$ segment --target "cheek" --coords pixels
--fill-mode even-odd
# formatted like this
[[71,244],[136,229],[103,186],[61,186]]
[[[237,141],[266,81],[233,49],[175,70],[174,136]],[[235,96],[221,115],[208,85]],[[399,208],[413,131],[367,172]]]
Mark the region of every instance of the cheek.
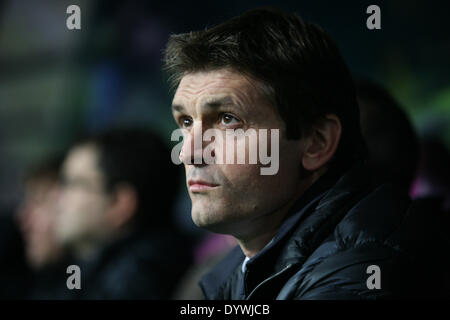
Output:
[[63,206],[62,211],[62,219],[64,224],[68,227],[73,227],[82,229],[85,228],[90,228],[101,225],[101,221],[105,214],[106,208],[107,210],[106,201],[100,195],[74,191],[74,192],[68,194],[64,197],[64,201],[60,204]]
[[[237,190],[237,194],[244,190],[248,194],[263,192],[286,193],[297,184],[301,165],[301,148],[299,148],[299,142],[281,141],[275,141],[277,150],[271,150],[271,141],[263,139],[258,141],[258,148],[254,147],[243,139],[236,142],[237,150],[245,150],[245,164],[237,164],[236,151],[235,154],[234,164],[217,165],[218,169],[229,184],[228,186]],[[263,168],[276,168],[273,174],[263,174]],[[264,157],[265,165],[261,164],[260,151],[261,144],[264,144],[265,148],[261,151],[261,156]],[[256,158],[258,162],[255,164],[248,163],[252,158]],[[257,153],[257,156],[251,156],[251,153]]]
[[32,222],[31,228],[28,229],[28,235],[32,240],[30,241],[32,246],[39,247],[47,243],[47,239],[51,237],[53,231],[51,218],[46,210],[46,205],[41,207],[37,207],[34,212],[34,216]]
[[41,212],[40,210],[38,219],[39,218],[37,222],[37,231],[43,233],[48,234],[53,231],[53,226],[54,220],[52,216],[51,212],[48,211],[49,207],[43,207]]
[[[244,165],[257,164],[259,159],[258,152],[258,141],[256,131],[255,134],[250,136],[241,135],[235,136],[232,134],[222,133],[224,134],[218,134],[214,142],[207,147],[213,149],[216,160],[216,163],[221,164],[230,164],[228,165],[237,164]],[[209,149],[204,150],[204,155],[209,156],[211,153]]]
[[220,170],[226,182],[226,191],[228,198],[232,198],[235,202],[239,201],[243,204],[247,204],[250,206],[268,206],[271,202],[275,207],[280,203],[289,199],[296,190],[299,180],[300,158],[298,154],[294,154],[291,148],[283,148],[280,152],[280,158],[279,169],[277,173],[273,175],[261,175],[261,168],[271,166],[258,164],[254,165],[249,164],[241,165],[226,165],[220,166]]
[[249,212],[254,210],[264,198],[268,198],[266,190],[268,186],[266,182],[267,176],[260,176],[260,165],[223,165],[219,170],[224,182],[222,186],[221,193],[218,195],[217,204],[225,210]]
[[[251,143],[249,139],[235,139],[234,164],[229,164],[217,165],[215,171],[222,176],[228,193],[232,193],[239,197],[250,197],[254,195],[257,197],[270,198],[278,193],[285,193],[294,186],[297,181],[300,158],[299,150],[296,143],[291,143],[284,141],[275,141],[277,150],[271,150],[271,140],[263,138]],[[274,174],[263,174],[262,168],[276,167],[277,169]],[[221,151],[228,149],[226,148],[216,150],[216,155],[226,157]],[[260,152],[265,161],[265,165],[261,164]],[[230,149],[230,144],[226,146]],[[263,147],[262,152],[259,148]],[[245,158],[241,156],[245,154]]]
[[[225,179],[227,187],[234,189],[243,189],[250,190],[254,185],[258,185],[261,178],[259,165],[239,164],[232,164],[228,165],[222,165],[220,168],[221,173]],[[238,193],[242,190],[237,190]]]

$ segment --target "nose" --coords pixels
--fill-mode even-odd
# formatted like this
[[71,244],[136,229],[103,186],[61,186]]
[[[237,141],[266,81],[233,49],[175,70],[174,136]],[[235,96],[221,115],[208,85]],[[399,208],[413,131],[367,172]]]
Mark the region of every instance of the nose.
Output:
[[187,165],[191,165],[200,166],[205,165],[203,154],[204,143],[203,138],[203,134],[202,121],[194,122],[194,123],[191,129],[187,131],[184,137],[184,142],[180,154],[180,160],[183,164]]

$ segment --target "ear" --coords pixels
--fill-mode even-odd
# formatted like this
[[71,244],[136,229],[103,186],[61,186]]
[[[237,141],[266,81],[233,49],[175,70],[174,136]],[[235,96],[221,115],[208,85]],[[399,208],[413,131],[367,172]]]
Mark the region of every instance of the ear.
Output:
[[314,127],[312,132],[309,136],[305,138],[304,150],[302,160],[303,167],[307,170],[314,171],[324,166],[332,157],[335,153],[340,140],[342,128],[340,120],[335,114],[330,114],[325,116],[324,120],[320,121],[320,123]]
[[117,185],[114,189],[114,193],[112,203],[110,209],[108,213],[110,224],[114,229],[118,229],[132,219],[136,212],[138,204],[138,198],[137,193],[134,187],[126,183],[122,183]]

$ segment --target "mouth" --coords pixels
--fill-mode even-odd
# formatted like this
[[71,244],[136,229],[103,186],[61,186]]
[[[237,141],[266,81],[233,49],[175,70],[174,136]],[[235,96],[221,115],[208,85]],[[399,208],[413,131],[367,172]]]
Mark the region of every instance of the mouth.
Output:
[[189,180],[188,182],[189,190],[192,192],[202,192],[210,190],[220,185],[211,183],[201,180]]

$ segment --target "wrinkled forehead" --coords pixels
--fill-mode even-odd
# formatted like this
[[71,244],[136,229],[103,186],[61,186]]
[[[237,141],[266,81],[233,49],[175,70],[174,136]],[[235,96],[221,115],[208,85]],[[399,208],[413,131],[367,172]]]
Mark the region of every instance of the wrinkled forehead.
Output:
[[206,105],[218,100],[231,103],[242,106],[258,102],[265,98],[261,89],[262,85],[257,81],[249,77],[235,71],[228,69],[217,70],[189,73],[183,76],[175,93],[172,105],[188,107],[202,105]]

